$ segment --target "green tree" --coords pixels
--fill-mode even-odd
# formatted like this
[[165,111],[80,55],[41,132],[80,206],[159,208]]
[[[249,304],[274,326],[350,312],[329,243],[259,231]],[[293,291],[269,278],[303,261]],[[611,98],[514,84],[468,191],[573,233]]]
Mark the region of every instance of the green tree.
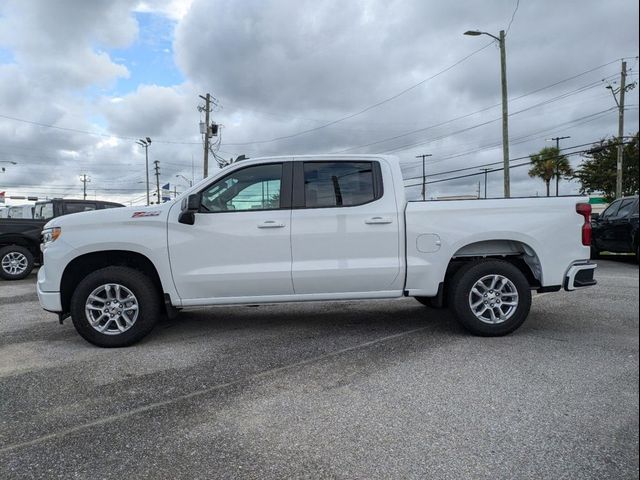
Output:
[[[594,145],[585,156],[585,159],[575,173],[575,178],[581,182],[581,194],[601,193],[609,201],[615,198],[617,161],[617,148],[618,142],[617,138],[602,140]],[[639,177],[638,132],[634,137],[623,147],[623,195],[632,195],[637,193],[639,189]]]
[[550,197],[550,185],[552,180],[556,178],[556,197],[559,193],[559,183],[561,178],[569,179],[573,178],[573,173],[568,159],[555,147],[545,147],[537,153],[530,155],[530,160],[532,165],[528,173],[531,178],[540,178],[545,182],[546,188],[546,195]]

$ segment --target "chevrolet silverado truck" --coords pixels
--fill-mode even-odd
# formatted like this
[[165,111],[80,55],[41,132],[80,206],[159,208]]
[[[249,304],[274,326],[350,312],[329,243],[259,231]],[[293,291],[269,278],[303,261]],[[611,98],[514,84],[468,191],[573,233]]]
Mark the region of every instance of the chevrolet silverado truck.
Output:
[[38,273],[37,292],[43,309],[57,313],[61,322],[70,315],[78,334],[99,347],[125,347],[145,337],[164,314],[172,318],[180,309],[223,304],[258,304],[281,302],[392,299],[409,296],[430,307],[449,307],[465,329],[476,335],[499,336],[515,331],[525,320],[531,307],[532,292],[569,291],[593,285],[596,265],[590,262],[591,208],[586,198],[566,197],[452,201],[407,201],[398,159],[388,156],[298,156],[251,159],[232,164],[198,183],[175,200],[159,205],[97,211],[52,219],[43,231],[44,264]]
[[7,280],[18,280],[27,277],[31,272],[35,265],[41,263],[41,255],[40,248],[42,228],[52,218],[73,213],[118,207],[124,206],[113,202],[90,200],[57,199],[37,202],[33,207],[33,217],[7,218],[0,219],[0,278]]

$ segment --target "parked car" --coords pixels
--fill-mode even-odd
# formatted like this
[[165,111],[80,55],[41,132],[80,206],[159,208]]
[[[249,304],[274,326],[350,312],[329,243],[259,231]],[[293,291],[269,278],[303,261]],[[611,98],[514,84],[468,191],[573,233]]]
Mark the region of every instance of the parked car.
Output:
[[246,160],[229,166],[192,187],[181,197],[161,205],[117,209],[54,219],[47,224],[43,233],[44,263],[38,274],[37,291],[42,308],[57,313],[61,322],[70,315],[80,336],[101,347],[129,346],[149,333],[163,312],[173,317],[179,309],[206,305],[343,300],[391,299],[410,296],[429,306],[449,306],[462,325],[473,334],[489,336],[506,335],[524,323],[531,306],[531,291],[573,290],[595,284],[594,271],[597,266],[589,261],[591,224],[589,199],[561,197],[523,199],[407,202],[399,163],[394,156],[308,156]]
[[6,218],[0,219],[0,278],[7,280],[16,280],[24,278],[29,275],[35,265],[41,262],[40,244],[42,228],[47,222],[53,218],[68,214],[124,206],[118,203],[92,200],[52,199],[54,200],[37,202],[34,206],[30,206],[33,210],[33,218]]
[[639,240],[639,196],[634,196],[620,198],[611,203],[608,208],[599,215],[592,216],[593,239],[592,244],[592,258],[597,258],[602,251],[618,253],[633,253],[640,261]]
[[0,218],[33,218],[34,205],[26,204],[24,205],[17,205],[5,207],[0,213]]

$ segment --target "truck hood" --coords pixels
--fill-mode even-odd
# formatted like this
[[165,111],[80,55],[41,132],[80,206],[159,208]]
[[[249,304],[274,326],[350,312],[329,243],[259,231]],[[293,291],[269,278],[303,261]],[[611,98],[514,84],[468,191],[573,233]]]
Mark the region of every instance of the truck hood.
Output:
[[95,224],[126,223],[134,223],[150,221],[166,220],[168,212],[174,202],[168,202],[160,205],[125,207],[120,207],[70,214],[54,218],[45,224],[44,228],[60,227],[64,229],[66,227],[86,226]]

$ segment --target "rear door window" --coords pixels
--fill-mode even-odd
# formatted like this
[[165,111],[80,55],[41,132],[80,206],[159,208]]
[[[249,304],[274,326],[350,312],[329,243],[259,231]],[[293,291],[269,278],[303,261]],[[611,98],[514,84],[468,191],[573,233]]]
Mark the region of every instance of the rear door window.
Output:
[[381,192],[377,191],[374,174],[374,166],[372,162],[304,162],[303,168],[304,182],[304,204],[306,208],[346,207],[360,205],[371,202],[381,196]]
[[625,199],[627,200],[623,200],[615,216],[615,217],[619,218],[623,218],[628,216],[633,210],[634,205],[635,203],[635,199]]
[[620,206],[621,200],[618,200],[614,202],[602,213],[601,218],[605,219],[606,218],[610,218],[614,217]]

